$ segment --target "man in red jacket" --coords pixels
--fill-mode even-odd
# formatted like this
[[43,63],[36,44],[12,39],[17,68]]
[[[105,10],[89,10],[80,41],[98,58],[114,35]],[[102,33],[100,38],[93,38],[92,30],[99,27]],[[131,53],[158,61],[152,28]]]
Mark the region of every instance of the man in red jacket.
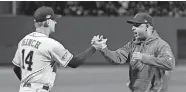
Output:
[[130,79],[129,87],[132,92],[166,92],[168,83],[169,75],[170,71],[174,70],[175,64],[175,59],[170,47],[169,44],[159,37],[159,36],[156,31],[153,27],[153,21],[152,17],[148,14],[144,13],[138,13],[132,20],[128,20],[127,23],[133,24],[132,30],[134,33],[134,38],[129,42],[127,44],[120,48],[115,51],[112,51],[108,49],[106,43],[107,39],[105,39],[101,36],[102,37],[96,36],[94,36],[92,40],[92,46],[93,46],[102,53],[105,58],[112,63],[123,64],[128,60],[130,61],[129,66],[130,64],[130,69],[129,73]]

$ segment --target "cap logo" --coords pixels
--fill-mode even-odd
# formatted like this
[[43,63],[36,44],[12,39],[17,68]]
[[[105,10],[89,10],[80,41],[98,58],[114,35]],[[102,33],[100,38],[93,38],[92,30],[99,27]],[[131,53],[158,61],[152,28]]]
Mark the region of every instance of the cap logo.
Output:
[[147,22],[147,20],[144,20],[144,22]]
[[46,17],[47,19],[51,18],[51,15],[47,15]]

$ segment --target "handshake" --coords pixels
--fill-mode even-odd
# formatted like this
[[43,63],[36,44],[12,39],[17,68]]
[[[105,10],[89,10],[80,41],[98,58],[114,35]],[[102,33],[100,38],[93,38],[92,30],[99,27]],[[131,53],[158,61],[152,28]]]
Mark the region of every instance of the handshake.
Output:
[[99,50],[103,49],[107,47],[106,43],[107,41],[107,39],[104,39],[102,35],[101,36],[97,35],[98,36],[94,36],[91,41],[91,45],[97,50]]

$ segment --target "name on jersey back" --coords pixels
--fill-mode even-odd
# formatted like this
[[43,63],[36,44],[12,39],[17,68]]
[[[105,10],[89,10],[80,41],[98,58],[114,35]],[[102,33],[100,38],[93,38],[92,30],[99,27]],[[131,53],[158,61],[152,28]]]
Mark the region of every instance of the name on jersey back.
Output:
[[23,39],[22,44],[20,45],[25,46],[30,46],[36,48],[37,50],[40,45],[42,43],[39,41],[37,41],[33,39]]

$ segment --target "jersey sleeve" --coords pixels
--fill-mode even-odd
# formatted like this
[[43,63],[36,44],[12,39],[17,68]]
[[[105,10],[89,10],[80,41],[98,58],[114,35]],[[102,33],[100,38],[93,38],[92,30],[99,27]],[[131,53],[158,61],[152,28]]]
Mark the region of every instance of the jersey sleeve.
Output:
[[73,57],[73,55],[66,49],[65,49],[63,45],[58,42],[57,41],[51,50],[52,58],[55,62],[56,61],[60,63],[60,65],[63,65],[61,66],[66,67],[70,61]]
[[21,66],[21,58],[20,54],[21,55],[18,47],[14,57],[12,61],[13,64],[19,67]]

